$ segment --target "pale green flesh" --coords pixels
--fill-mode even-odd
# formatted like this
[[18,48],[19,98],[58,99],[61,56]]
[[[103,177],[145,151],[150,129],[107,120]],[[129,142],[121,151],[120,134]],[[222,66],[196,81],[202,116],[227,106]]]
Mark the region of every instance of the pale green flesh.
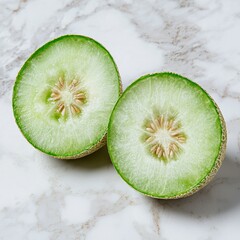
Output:
[[[127,89],[119,100],[113,111],[109,125],[108,136],[108,147],[111,159],[116,169],[125,181],[137,190],[141,192],[154,197],[165,198],[174,197],[189,192],[195,187],[199,185],[206,177],[214,166],[218,156],[222,137],[222,127],[219,115],[214,104],[207,94],[197,85],[190,81],[180,76],[168,73],[148,75],[144,77],[133,84]],[[144,131],[143,124],[146,119],[152,118],[160,113],[170,113],[174,112],[181,123],[188,140],[183,145],[183,150],[176,160],[164,161],[155,157],[148,150],[142,139],[142,136]]]
[[[48,43],[41,48],[25,63],[18,76],[14,87],[13,104],[14,114],[18,125],[25,136],[35,147],[48,154],[61,157],[68,156],[75,156],[89,149],[99,142],[105,134],[111,112],[120,94],[119,75],[115,64],[109,53],[99,44],[93,40],[86,37],[74,35],[68,35],[60,38]],[[63,76],[66,80],[70,81],[75,78],[79,79],[81,86],[86,90],[87,100],[83,107],[80,115],[76,117],[67,119],[59,118],[59,114],[52,110],[53,106],[49,100],[51,93],[51,89],[58,80],[59,76]]]

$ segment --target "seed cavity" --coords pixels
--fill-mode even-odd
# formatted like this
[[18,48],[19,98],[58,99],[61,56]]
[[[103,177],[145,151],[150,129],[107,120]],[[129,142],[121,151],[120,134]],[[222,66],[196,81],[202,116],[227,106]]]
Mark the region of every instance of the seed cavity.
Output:
[[182,149],[182,145],[185,143],[187,138],[182,129],[181,124],[175,117],[160,115],[152,120],[148,120],[144,127],[145,133],[144,135],[145,143],[149,151],[156,157],[160,159],[167,160],[174,159],[180,153]]
[[49,100],[51,102],[55,104],[56,104],[56,111],[62,115],[62,116],[66,116],[68,114],[72,116],[75,116],[81,113],[83,104],[86,102],[86,96],[85,91],[81,88],[80,83],[77,79],[73,79],[73,80],[69,82],[63,79],[63,77],[59,77],[58,82],[53,86]]

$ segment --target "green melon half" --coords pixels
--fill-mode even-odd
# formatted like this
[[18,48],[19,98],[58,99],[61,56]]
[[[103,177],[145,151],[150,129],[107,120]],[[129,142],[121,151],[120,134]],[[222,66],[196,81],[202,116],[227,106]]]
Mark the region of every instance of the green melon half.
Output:
[[117,102],[111,116],[109,124],[107,141],[108,149],[112,162],[120,176],[132,187],[142,193],[155,198],[170,199],[185,197],[194,193],[207,184],[215,174],[219,168],[224,158],[226,147],[226,126],[222,115],[216,104],[211,98],[200,86],[186,78],[173,73],[155,73],[157,74],[147,75],[142,77],[129,86]]
[[13,95],[13,110],[16,122],[26,139],[36,148],[47,154],[59,158],[75,158],[84,156],[100,148],[105,142],[105,137],[110,116],[112,110],[121,93],[121,86],[120,77],[115,62],[109,53],[101,44],[90,38],[78,35],[66,35],[49,42],[40,48],[25,62],[18,75],[14,86]]

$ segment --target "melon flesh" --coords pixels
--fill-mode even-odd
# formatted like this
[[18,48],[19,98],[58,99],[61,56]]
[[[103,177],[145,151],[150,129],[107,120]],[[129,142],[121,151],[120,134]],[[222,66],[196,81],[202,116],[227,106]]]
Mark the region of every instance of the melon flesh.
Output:
[[[128,87],[117,103],[111,116],[108,133],[108,149],[113,163],[116,169],[123,179],[130,185],[137,190],[147,195],[158,198],[176,198],[182,195],[186,195],[202,184],[212,172],[218,163],[224,143],[223,141],[225,132],[224,125],[217,107],[210,97],[201,87],[189,80],[176,74],[168,73],[160,73],[158,74],[148,75],[141,78]],[[159,158],[152,153],[146,142],[146,122],[157,118],[163,116],[173,118],[180,124],[179,126],[186,139],[181,145],[181,150],[172,158]],[[164,145],[168,140],[165,132],[159,132],[158,139]]]
[[[13,100],[13,106],[15,119],[23,134],[32,145],[38,149],[50,155],[63,158],[66,157],[76,156],[92,148],[101,141],[106,133],[110,115],[113,108],[120,94],[120,82],[117,68],[112,58],[105,48],[94,40],[86,37],[75,35],[67,35],[54,40],[46,44],[35,52],[26,62],[19,73],[14,87]],[[74,78],[78,81],[79,89],[84,92],[85,98],[80,108],[80,112],[75,116],[68,111],[63,116],[56,110],[56,104],[51,99],[53,89],[61,77],[69,87]],[[71,101],[71,95],[66,90],[64,97],[66,102]]]

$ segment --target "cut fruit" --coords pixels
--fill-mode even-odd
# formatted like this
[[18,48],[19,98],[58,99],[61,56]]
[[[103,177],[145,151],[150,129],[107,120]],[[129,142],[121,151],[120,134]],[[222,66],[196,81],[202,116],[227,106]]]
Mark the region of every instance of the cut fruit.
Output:
[[121,93],[121,85],[119,73],[113,59],[109,53],[104,47],[94,40],[84,36],[74,35],[66,35],[49,42],[36,51],[24,64],[18,75],[14,86],[13,95],[13,110],[16,121],[21,131],[28,141],[36,148],[52,156],[59,158],[78,158],[89,154],[98,149],[105,144],[107,128],[111,112]]
[[226,147],[226,126],[220,110],[208,94],[197,84],[179,75],[171,73],[157,73],[155,74],[143,76],[127,88],[116,104],[112,113],[109,124],[107,141],[109,154],[114,165],[117,171],[126,182],[135,189],[142,193],[155,198],[170,199],[185,197],[194,193],[207,184],[215,174],[219,168],[224,158]]

